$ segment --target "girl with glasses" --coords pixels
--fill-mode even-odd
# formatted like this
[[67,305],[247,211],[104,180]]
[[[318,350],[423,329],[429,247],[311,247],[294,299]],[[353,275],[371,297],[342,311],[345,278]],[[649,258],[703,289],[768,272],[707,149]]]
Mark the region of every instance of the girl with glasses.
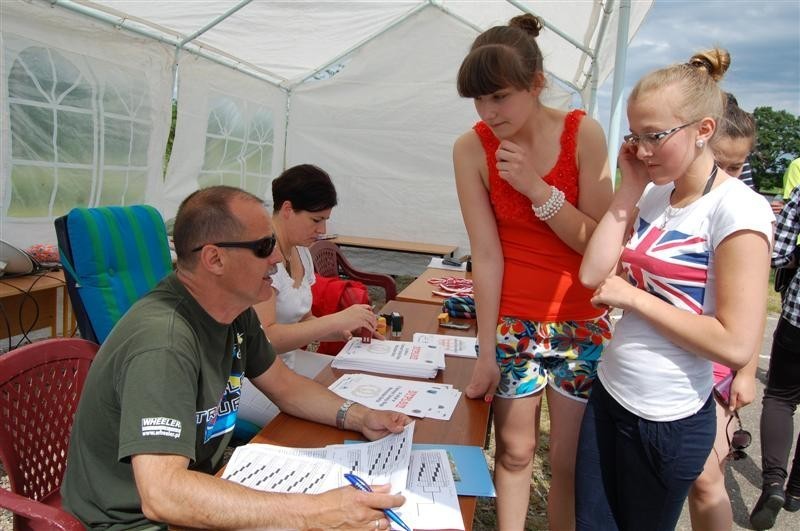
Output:
[[[733,524],[733,514],[730,499],[725,486],[725,469],[733,450],[731,444],[735,426],[732,420],[738,409],[751,403],[755,398],[755,375],[758,364],[758,347],[748,364],[739,371],[733,372],[728,366],[713,362],[713,375],[715,388],[725,384],[727,391],[716,395],[715,405],[717,430],[714,445],[701,473],[690,489],[688,500],[693,531],[713,531],[731,529]],[[736,98],[728,92],[724,97],[724,112],[711,141],[711,147],[718,167],[732,177],[736,177],[755,190],[747,159],[754,145],[756,136],[756,126],[753,116],[740,108]],[[730,57],[726,50],[714,49],[697,53],[689,60],[689,64],[712,75],[714,62],[730,63]],[[720,396],[726,396],[725,402],[719,400]]]
[[542,396],[546,394],[551,423],[549,454],[552,474],[548,500],[549,528],[562,530],[574,528],[574,468],[579,425],[601,353],[611,331],[605,311],[590,304],[591,292],[580,285],[577,276],[581,255],[595,226],[611,200],[612,188],[607,162],[605,139],[599,125],[579,110],[567,112],[544,105],[541,101],[545,83],[541,52],[536,41],[542,23],[531,14],[513,18],[507,26],[492,27],[477,37],[458,72],[458,93],[472,99],[481,121],[456,141],[453,153],[457,191],[471,247],[478,326],[479,357],[466,393],[468,397],[493,402],[496,440],[495,481],[497,492],[497,524],[499,529],[524,529],[529,502],[533,458],[538,440]]
[[588,245],[580,271],[581,281],[595,292],[591,302],[623,310],[605,354],[582,422],[576,471],[577,529],[673,530],[691,486],[707,461],[717,432],[713,394],[712,361],[739,370],[749,363],[760,344],[765,318],[773,216],[766,200],[716,166],[710,143],[723,116],[724,95],[716,83],[728,67],[721,50],[710,58],[708,70],[680,63],[643,76],[630,94],[627,112],[633,137],[619,149],[622,180],[610,207],[598,225]]

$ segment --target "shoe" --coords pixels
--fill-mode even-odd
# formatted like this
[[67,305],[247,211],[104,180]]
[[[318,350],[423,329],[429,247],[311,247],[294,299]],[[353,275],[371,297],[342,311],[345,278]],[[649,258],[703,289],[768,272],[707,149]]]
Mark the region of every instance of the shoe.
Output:
[[776,518],[785,501],[785,495],[782,486],[778,483],[763,486],[761,494],[750,516],[750,522],[755,529],[760,530],[770,529],[774,526]]
[[796,496],[787,492],[785,495],[785,502],[783,506],[784,509],[789,512],[797,512],[800,508],[800,496]]

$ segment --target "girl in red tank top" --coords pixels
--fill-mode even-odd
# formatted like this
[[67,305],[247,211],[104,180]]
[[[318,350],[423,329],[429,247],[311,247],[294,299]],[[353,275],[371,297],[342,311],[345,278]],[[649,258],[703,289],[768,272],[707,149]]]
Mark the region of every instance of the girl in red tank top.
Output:
[[530,477],[539,428],[538,424],[542,395],[546,391],[551,419],[551,485],[548,502],[550,529],[574,529],[574,466],[580,422],[601,353],[611,334],[604,310],[590,305],[591,293],[577,281],[582,252],[598,221],[610,204],[612,189],[603,134],[598,124],[578,110],[568,113],[542,105],[538,98],[545,84],[541,53],[535,41],[542,23],[533,15],[522,15],[479,35],[458,74],[459,95],[473,99],[481,122],[458,139],[454,147],[455,176],[462,213],[470,240],[478,324],[479,356],[466,396],[494,401],[497,444],[495,472],[499,529],[524,529],[530,490]]

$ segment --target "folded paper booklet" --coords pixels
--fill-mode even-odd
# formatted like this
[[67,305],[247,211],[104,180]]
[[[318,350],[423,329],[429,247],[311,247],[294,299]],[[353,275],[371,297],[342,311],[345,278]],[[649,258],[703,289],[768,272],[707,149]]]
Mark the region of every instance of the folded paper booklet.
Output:
[[436,345],[424,345],[403,341],[378,340],[374,339],[369,343],[362,342],[361,338],[351,338],[333,360],[331,366],[338,369],[354,370],[393,375],[426,378],[434,378],[438,370],[445,368],[445,361],[443,351]]
[[411,529],[465,529],[458,502],[457,493],[446,452],[442,450],[427,450],[411,451],[414,423],[410,423],[402,433],[390,435],[380,440],[365,443],[330,445],[323,448],[307,449],[283,447],[264,444],[248,444],[235,449],[222,477],[255,489],[272,492],[315,494],[350,485],[343,474],[349,473],[357,475],[370,485],[391,484],[391,492],[401,492],[406,498],[405,504],[394,511]]
[[438,334],[418,333],[414,333],[412,342],[416,344],[427,345],[434,345],[438,346],[445,356],[451,356],[477,359],[477,350],[476,352],[477,339],[473,337],[454,336]]
[[449,420],[460,398],[462,393],[448,384],[444,384],[388,378],[366,374],[345,374],[328,388],[343,398],[352,400],[373,409],[397,411],[410,416]]

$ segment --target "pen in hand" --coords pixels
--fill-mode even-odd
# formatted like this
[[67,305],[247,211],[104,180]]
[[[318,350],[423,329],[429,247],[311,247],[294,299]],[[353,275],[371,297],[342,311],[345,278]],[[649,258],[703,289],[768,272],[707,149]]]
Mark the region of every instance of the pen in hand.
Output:
[[[371,488],[365,481],[355,474],[347,473],[343,475],[352,486],[361,491],[372,492]],[[391,527],[391,522],[393,522],[401,527],[405,531],[412,531],[392,509],[387,508],[382,510],[390,522],[390,529]]]

